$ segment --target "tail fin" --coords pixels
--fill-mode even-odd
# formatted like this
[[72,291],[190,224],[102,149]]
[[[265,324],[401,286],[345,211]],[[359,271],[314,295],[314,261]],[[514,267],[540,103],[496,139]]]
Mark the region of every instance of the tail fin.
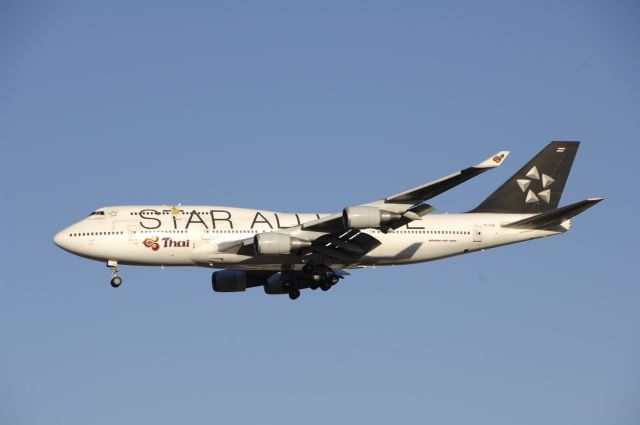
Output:
[[469,212],[476,213],[482,212],[501,213],[543,213],[557,208],[580,142],[574,141],[556,141],[549,144],[477,207]]

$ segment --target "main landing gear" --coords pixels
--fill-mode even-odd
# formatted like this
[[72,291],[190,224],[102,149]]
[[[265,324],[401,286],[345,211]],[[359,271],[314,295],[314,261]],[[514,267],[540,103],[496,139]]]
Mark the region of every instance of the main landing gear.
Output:
[[[333,286],[338,283],[341,277],[333,271],[329,266],[306,264],[302,270],[302,274],[298,276],[301,288],[309,287],[310,289],[315,290],[319,288],[326,292],[328,290]],[[285,285],[285,290],[288,289],[289,298],[292,300],[296,300],[300,295],[300,291],[298,287],[287,282]]]
[[333,286],[339,282],[340,277],[334,271],[330,271],[320,275],[318,279],[315,275],[312,276],[313,282],[309,287],[313,290],[320,288],[323,291],[327,291]]
[[118,265],[117,261],[109,260],[107,263],[107,267],[111,268],[112,273],[111,286],[115,288],[117,288],[121,285],[123,281],[121,277],[118,276]]
[[296,300],[300,295],[300,290],[298,289],[291,289],[289,293],[289,298],[292,300]]
[[282,284],[282,289],[288,293],[290,299],[295,300],[300,297],[300,291],[298,287],[300,283],[298,279],[294,276],[290,276],[284,280]]

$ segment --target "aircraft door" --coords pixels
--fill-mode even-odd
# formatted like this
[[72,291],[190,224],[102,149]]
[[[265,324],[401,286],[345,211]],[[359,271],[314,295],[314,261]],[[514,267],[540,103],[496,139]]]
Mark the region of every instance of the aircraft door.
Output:
[[138,229],[137,225],[129,225],[127,226],[128,240],[136,245],[138,241],[136,236],[137,234],[137,229]]
[[482,227],[483,226],[477,225],[473,227],[473,241],[478,243],[482,242]]

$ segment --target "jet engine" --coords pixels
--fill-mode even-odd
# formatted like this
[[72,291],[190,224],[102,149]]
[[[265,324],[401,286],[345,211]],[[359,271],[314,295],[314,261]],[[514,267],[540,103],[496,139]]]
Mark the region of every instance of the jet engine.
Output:
[[286,235],[278,233],[260,233],[255,235],[254,240],[254,245],[255,253],[259,255],[278,255],[289,254],[311,245],[311,242]]
[[285,294],[289,292],[290,288],[289,289],[290,282],[285,281],[282,273],[276,273],[268,279],[264,286],[264,290],[266,294],[272,295]]
[[355,229],[376,228],[383,224],[386,224],[398,220],[402,217],[401,214],[389,211],[382,210],[376,207],[368,206],[356,206],[343,209],[343,224],[346,229]]
[[230,270],[223,270],[212,273],[212,286],[214,291],[219,292],[236,292],[245,291],[247,287],[247,275],[244,271]]

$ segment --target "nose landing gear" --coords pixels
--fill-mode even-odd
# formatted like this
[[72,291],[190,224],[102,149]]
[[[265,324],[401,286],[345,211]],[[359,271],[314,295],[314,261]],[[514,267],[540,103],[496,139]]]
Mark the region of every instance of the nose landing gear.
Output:
[[118,276],[118,265],[117,261],[109,260],[107,263],[107,267],[111,268],[112,274],[111,285],[113,288],[117,288],[121,285],[123,281],[121,277]]
[[118,276],[114,276],[111,280],[111,286],[115,288],[119,287],[122,283],[122,278]]

